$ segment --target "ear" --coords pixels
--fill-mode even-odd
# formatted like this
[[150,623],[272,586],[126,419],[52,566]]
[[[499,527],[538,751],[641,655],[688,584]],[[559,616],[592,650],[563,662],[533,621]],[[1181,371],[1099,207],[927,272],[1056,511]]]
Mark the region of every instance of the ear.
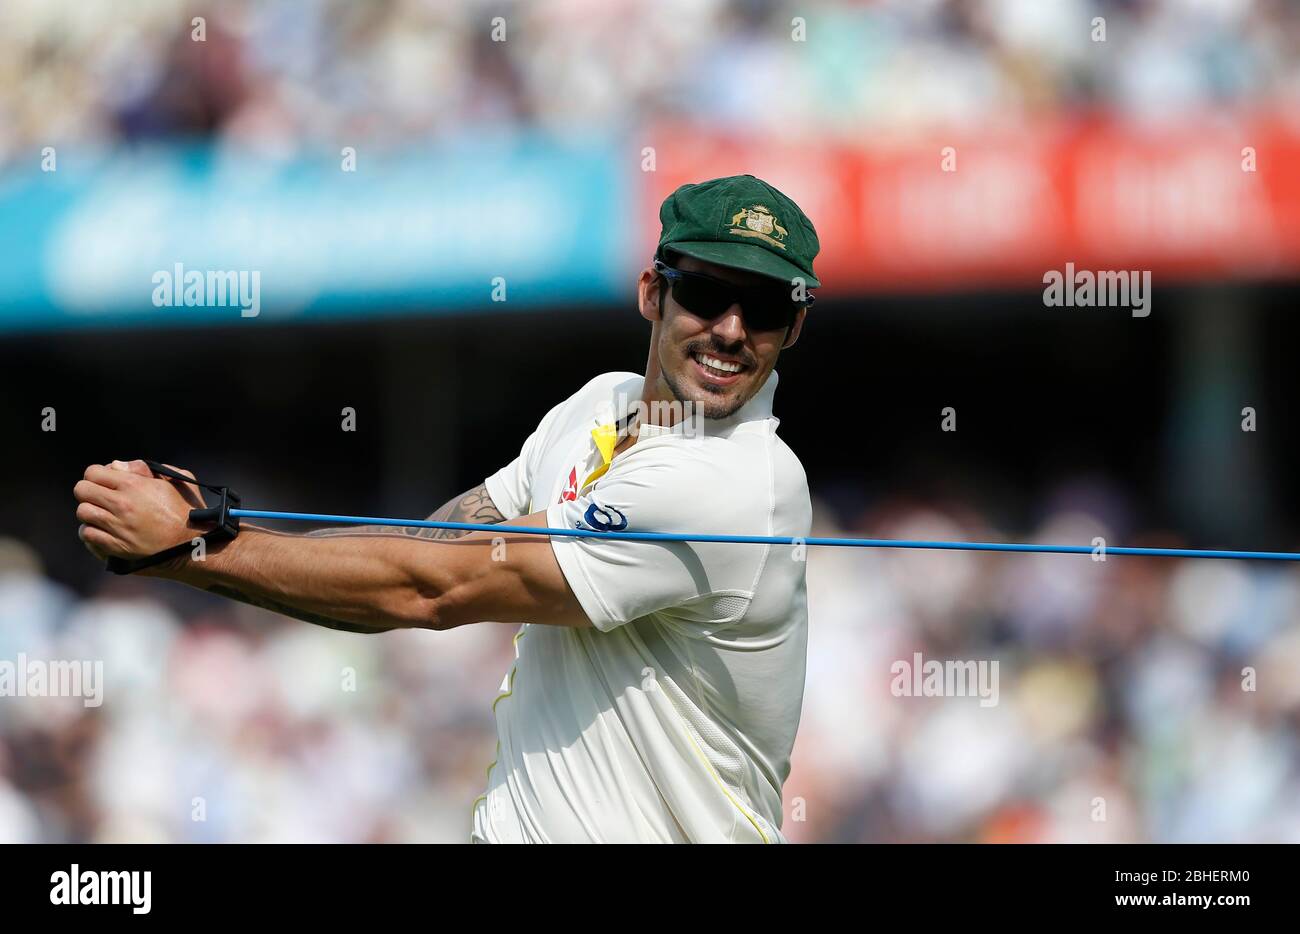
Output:
[[661,318],[662,278],[652,265],[642,269],[638,281],[638,299],[639,311],[642,317],[651,322],[658,322]]
[[782,346],[782,350],[788,349],[795,344],[801,332],[802,328],[807,312],[807,308],[800,308]]

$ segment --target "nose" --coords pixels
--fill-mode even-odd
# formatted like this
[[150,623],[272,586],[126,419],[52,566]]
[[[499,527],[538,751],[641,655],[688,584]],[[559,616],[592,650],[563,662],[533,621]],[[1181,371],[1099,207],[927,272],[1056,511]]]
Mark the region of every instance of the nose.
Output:
[[714,321],[711,331],[721,340],[730,344],[742,342],[746,336],[742,308],[738,303],[733,303],[727,310]]

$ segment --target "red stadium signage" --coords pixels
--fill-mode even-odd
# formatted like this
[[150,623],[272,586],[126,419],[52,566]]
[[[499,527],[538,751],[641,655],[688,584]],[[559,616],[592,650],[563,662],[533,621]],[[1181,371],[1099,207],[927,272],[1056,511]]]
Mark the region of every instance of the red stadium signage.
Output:
[[[1294,275],[1300,267],[1300,126],[1275,117],[1215,115],[1169,125],[1142,125],[1099,119],[1067,121],[1013,132],[942,133],[856,145],[789,143],[677,126],[656,129],[644,138],[656,139],[658,171],[643,174],[643,209],[653,215],[663,197],[681,183],[744,172],[761,176],[797,200],[816,224],[823,247],[816,268],[828,291],[907,290],[993,286],[1041,288],[1046,273],[1067,267],[1150,271],[1157,280],[1264,279]],[[648,257],[654,239],[648,235],[641,251]]]

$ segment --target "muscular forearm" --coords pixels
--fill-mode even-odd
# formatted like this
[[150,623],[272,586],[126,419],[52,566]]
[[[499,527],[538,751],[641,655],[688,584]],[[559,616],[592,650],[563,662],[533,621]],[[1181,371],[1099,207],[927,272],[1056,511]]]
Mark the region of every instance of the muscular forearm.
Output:
[[[205,590],[331,628],[367,633],[396,628],[444,629],[491,620],[507,623],[537,622],[586,628],[591,622],[561,570],[548,538],[542,535],[511,536],[507,558],[507,537],[483,529],[450,540],[354,529],[327,534],[292,535],[249,526],[232,540],[210,546],[202,556],[187,554],[168,563],[144,568],[141,574],[171,578]],[[81,539],[95,555],[131,558],[156,554],[195,534],[190,519],[199,497],[174,482],[153,478],[148,463],[132,461],[121,467],[92,464],[74,488]],[[471,519],[491,525],[504,520],[484,490],[466,493],[439,512],[452,521]],[[545,511],[518,518],[523,532],[545,528]]]
[[275,599],[265,593],[255,593],[250,583],[237,581],[234,575],[227,574],[227,580],[217,580],[215,574],[210,578],[186,568],[184,573],[175,573],[170,576],[217,595],[315,625],[336,630],[363,634],[384,632],[397,627],[391,626],[371,626],[348,622],[291,605],[279,599]]
[[[285,583],[273,576],[263,583],[241,572],[249,561],[249,552],[227,546],[217,555],[218,561],[209,567],[195,568],[176,567],[171,575],[213,593],[317,625],[349,632],[374,633],[402,627],[403,623],[381,620],[377,604],[363,602],[357,607],[358,593],[346,593],[341,600],[324,600],[314,606],[285,592]],[[488,494],[485,484],[480,484],[446,503],[430,516],[430,520],[496,524],[506,520]],[[460,530],[363,526],[319,529],[304,536],[290,536],[269,532],[263,534],[292,540],[303,537],[315,539],[344,539],[364,535],[446,540],[460,538],[470,533]],[[265,550],[273,552],[292,546],[287,542],[264,542],[251,545],[251,551]],[[318,591],[314,595],[318,598],[326,596]],[[389,600],[400,599],[390,593]]]
[[317,624],[357,632],[374,632],[413,627],[437,628],[436,599],[453,585],[439,573],[437,566],[418,553],[426,544],[405,536],[356,534],[323,537],[290,535],[249,527],[233,541],[209,553],[203,561],[185,561],[165,575],[196,587]]

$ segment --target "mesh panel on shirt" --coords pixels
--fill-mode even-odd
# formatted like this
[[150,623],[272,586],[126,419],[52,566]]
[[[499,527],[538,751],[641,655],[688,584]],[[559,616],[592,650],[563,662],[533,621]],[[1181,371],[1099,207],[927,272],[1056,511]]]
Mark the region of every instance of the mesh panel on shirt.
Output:
[[723,595],[716,598],[713,604],[715,614],[719,622],[732,622],[742,617],[748,609],[750,602],[750,598],[740,595]]

